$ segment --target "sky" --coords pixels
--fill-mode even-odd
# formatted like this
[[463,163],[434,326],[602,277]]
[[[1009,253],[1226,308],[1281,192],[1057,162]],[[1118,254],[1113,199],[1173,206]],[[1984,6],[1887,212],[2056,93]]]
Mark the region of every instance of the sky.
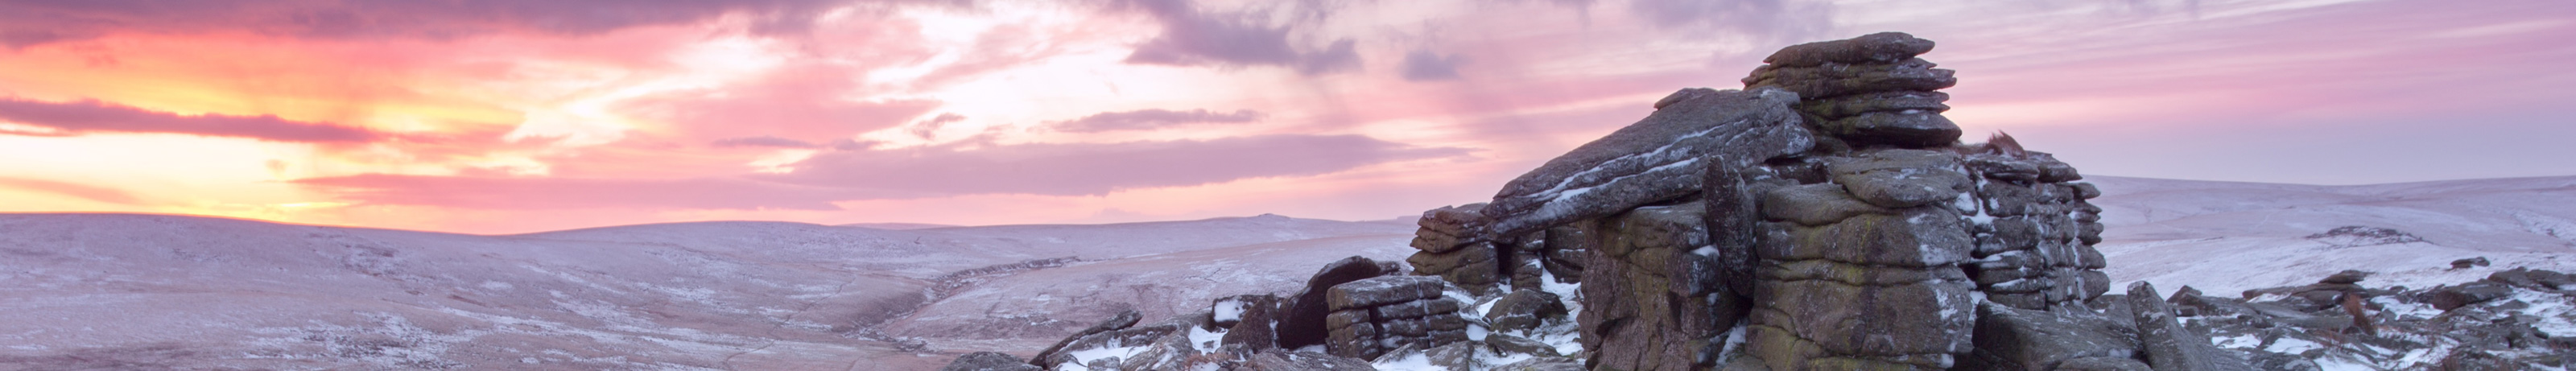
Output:
[[2562,0],[1873,0],[1278,0],[466,0],[100,1],[0,0],[0,212],[126,212],[202,215],[314,224],[498,234],[629,224],[718,220],[771,220],[829,224],[897,222],[961,225],[1127,222],[1273,214],[1322,219],[1378,220],[1487,199],[1506,181],[1565,151],[1646,116],[1655,100],[1683,87],[1733,88],[1773,50],[1793,44],[1898,30],[1940,43],[1923,58],[1959,72],[1948,115],[1976,139],[1999,130],[2096,175],[2318,184],[2356,184],[2478,178],[2576,175],[2576,70],[2576,3]]

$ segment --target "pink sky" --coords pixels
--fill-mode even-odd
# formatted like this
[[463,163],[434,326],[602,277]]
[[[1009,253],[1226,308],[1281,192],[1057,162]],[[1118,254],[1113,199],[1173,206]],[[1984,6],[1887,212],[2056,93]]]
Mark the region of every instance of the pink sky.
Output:
[[621,224],[710,220],[982,224],[1123,222],[1263,214],[1347,220],[1384,219],[1487,198],[1505,181],[1568,149],[1643,117],[1655,99],[1683,87],[1731,88],[1768,53],[1784,45],[1899,30],[1941,43],[1925,58],[1959,71],[1950,116],[1977,137],[2002,129],[2095,175],[2332,184],[2576,174],[2576,71],[2576,2],[2384,0],[1824,1],[1790,0],[1268,1],[1119,0],[983,1],[724,0],[720,1],[0,1],[0,127],[0,212],[150,212],[469,233],[512,233]]

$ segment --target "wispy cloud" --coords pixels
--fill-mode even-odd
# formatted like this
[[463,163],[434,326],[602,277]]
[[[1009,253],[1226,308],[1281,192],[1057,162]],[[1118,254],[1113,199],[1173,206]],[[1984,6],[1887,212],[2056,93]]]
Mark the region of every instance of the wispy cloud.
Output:
[[359,128],[326,123],[291,121],[273,115],[243,116],[214,114],[182,115],[90,100],[67,102],[47,102],[13,98],[0,98],[0,121],[59,130],[71,134],[94,132],[166,133],[227,137],[237,137],[286,142],[363,142],[386,138],[386,134]]
[[1337,39],[1321,47],[1293,45],[1291,38],[1291,25],[1271,24],[1264,13],[1234,14],[1201,12],[1188,0],[1131,0],[1126,3],[1142,9],[1162,23],[1164,29],[1160,35],[1138,46],[1126,60],[1130,63],[1197,66],[1284,66],[1309,75],[1348,71],[1358,69],[1361,62],[1352,38]]
[[140,199],[129,192],[114,188],[40,179],[13,177],[0,177],[0,187],[17,188],[74,197],[113,204],[138,204]]
[[1082,133],[1127,130],[1147,130],[1187,125],[1225,123],[1246,123],[1260,120],[1264,116],[1261,112],[1249,110],[1237,110],[1233,112],[1216,112],[1203,109],[1180,111],[1157,109],[1100,113],[1072,120],[1056,123],[1053,127],[1058,131]]
[[1118,190],[1210,184],[1249,178],[1307,176],[1337,172],[1380,163],[1457,156],[1467,152],[1461,148],[1419,147],[1353,135],[1269,135],[1205,140],[1150,141],[1111,143],[1036,143],[979,147],[939,146],[884,150],[827,152],[791,165],[793,172],[762,177],[791,183],[930,195],[981,194],[1099,195]]
[[[115,32],[168,33],[172,34],[246,32],[278,36],[335,39],[377,37],[449,39],[504,32],[532,32],[571,35],[588,35],[631,27],[699,22],[730,14],[742,14],[754,19],[759,29],[776,32],[798,31],[811,26],[815,16],[847,2],[843,0],[737,0],[687,1],[553,0],[547,1],[482,0],[442,1],[260,1],[236,0],[176,1],[84,1],[4,0],[0,7],[11,10],[0,14],[0,45],[18,48],[42,44],[90,39]],[[936,3],[932,1],[876,1],[881,2]]]

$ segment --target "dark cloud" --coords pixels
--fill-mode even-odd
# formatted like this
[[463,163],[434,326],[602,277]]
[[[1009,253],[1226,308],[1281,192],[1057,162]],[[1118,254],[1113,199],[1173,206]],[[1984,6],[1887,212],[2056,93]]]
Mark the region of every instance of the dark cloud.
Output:
[[1739,33],[1771,41],[1813,39],[1829,30],[1832,24],[1828,5],[1798,0],[1636,0],[1630,4],[1632,13],[1659,26],[1670,27],[1704,27],[1712,30]]
[[1239,110],[1229,113],[1214,112],[1203,109],[1195,109],[1188,111],[1179,111],[1156,109],[1100,113],[1073,120],[1056,123],[1054,127],[1057,131],[1072,132],[1097,132],[1127,130],[1144,130],[1183,125],[1210,123],[1241,123],[1257,121],[1263,117],[1262,113],[1250,110]]
[[734,178],[709,178],[664,180],[395,175],[391,174],[366,174],[351,176],[300,179],[292,182],[331,193],[343,198],[369,204],[418,205],[488,209],[658,208],[840,210],[830,201],[870,197],[850,190],[776,183]]
[[1119,190],[1211,184],[1250,178],[1305,176],[1343,171],[1378,163],[1462,155],[1464,148],[1422,148],[1355,135],[1269,135],[1220,139],[1110,143],[1037,143],[978,147],[940,146],[870,151],[827,152],[791,165],[791,173],[760,176],[765,179],[809,185],[872,190],[886,194],[916,194],[920,195],[987,194],[1099,195]]
[[[365,129],[332,124],[286,120],[273,115],[243,116],[213,114],[195,115],[181,115],[105,103],[95,100],[57,103],[0,97],[0,121],[54,129],[70,134],[94,132],[176,133],[209,136],[238,137],[287,142],[362,142],[384,139],[386,135]],[[52,133],[29,133],[41,135],[56,135]]]
[[1278,66],[1292,68],[1303,74],[1311,75],[1354,70],[1361,66],[1352,38],[1338,39],[1319,49],[1306,50],[1292,43],[1290,25],[1272,25],[1264,13],[1206,13],[1193,8],[1188,0],[1132,0],[1123,3],[1143,10],[1162,23],[1165,28],[1160,35],[1138,46],[1127,59],[1127,63],[1196,66]]
[[[631,27],[699,22],[730,14],[752,16],[756,32],[796,32],[810,27],[816,15],[850,1],[840,0],[319,0],[258,1],[244,0],[200,0],[178,1],[150,0],[0,0],[0,41],[10,48],[92,38],[116,32],[172,33],[181,34],[243,32],[290,37],[327,38],[397,37],[443,39],[501,32],[534,32],[569,35],[593,34]],[[959,1],[876,1],[884,3],[955,3]]]
[[1408,81],[1424,81],[1453,80],[1459,78],[1456,67],[1462,60],[1459,56],[1453,55],[1444,56],[1425,50],[1416,50],[1408,53],[1402,64],[1401,76]]
[[816,148],[821,146],[816,144],[807,142],[773,136],[756,136],[754,137],[740,137],[721,139],[712,142],[711,144],[721,147],[769,147],[792,148]]

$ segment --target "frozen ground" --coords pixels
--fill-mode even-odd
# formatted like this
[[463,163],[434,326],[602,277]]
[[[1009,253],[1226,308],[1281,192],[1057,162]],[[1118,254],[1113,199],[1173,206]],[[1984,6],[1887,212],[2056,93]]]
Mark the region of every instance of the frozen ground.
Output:
[[[767,222],[676,223],[495,236],[289,225],[215,218],[114,214],[0,214],[0,369],[807,369],[932,370],[963,351],[1000,350],[1025,356],[1122,308],[1136,308],[1152,320],[1196,309],[1216,297],[1242,293],[1287,293],[1322,264],[1350,255],[1401,260],[1413,228],[1409,222],[1345,222],[1266,216],[1155,223],[954,227],[904,224],[837,226]],[[2103,246],[2117,281],[2147,279],[2169,290],[2188,284],[2214,294],[2308,282],[2345,268],[2381,271],[2367,285],[2464,283],[2513,266],[2576,271],[2576,177],[2504,179],[2339,187],[2098,177],[2108,232]],[[2353,225],[2397,229],[2423,241],[2359,246],[2350,239],[2306,237]],[[2484,256],[2494,265],[2450,271],[2449,260]]]

